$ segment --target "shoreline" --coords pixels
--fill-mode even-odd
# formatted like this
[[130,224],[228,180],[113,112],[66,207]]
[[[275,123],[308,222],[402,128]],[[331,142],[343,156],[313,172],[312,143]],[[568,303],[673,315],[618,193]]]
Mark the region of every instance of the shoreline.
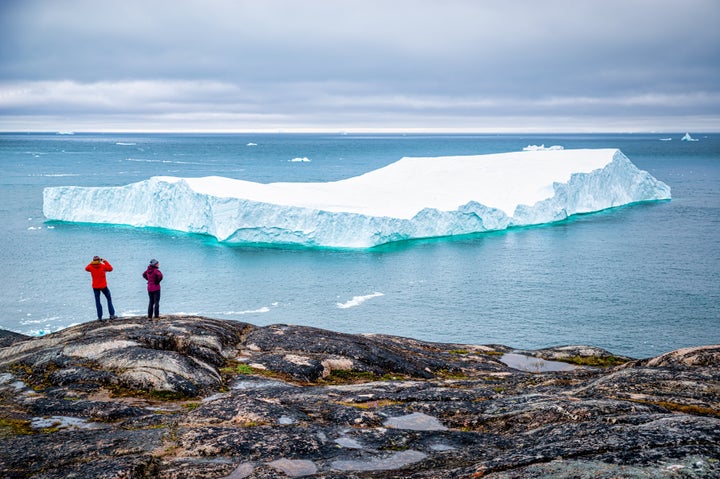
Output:
[[[720,345],[686,348],[643,360],[617,357],[606,351],[588,346],[565,346],[536,351],[517,351],[505,346],[435,343],[379,334],[345,334],[317,328],[279,324],[261,327],[230,320],[170,315],[154,321],[139,317],[80,324],[40,338],[25,339],[0,333],[0,474],[4,477],[48,477],[211,478],[315,477],[320,478],[452,478],[485,477],[503,479],[526,477],[672,477],[679,469],[708,479],[720,473],[720,404],[716,392],[720,384]],[[567,370],[518,370],[500,360],[507,354],[537,355],[550,362],[573,357],[587,363]]]

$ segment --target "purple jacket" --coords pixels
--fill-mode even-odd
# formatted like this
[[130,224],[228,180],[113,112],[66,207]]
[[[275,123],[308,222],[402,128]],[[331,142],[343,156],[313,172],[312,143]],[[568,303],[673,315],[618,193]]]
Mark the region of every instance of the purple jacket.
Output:
[[147,279],[147,290],[150,292],[161,290],[160,283],[163,279],[163,275],[157,266],[149,265],[147,270],[142,273],[143,278]]

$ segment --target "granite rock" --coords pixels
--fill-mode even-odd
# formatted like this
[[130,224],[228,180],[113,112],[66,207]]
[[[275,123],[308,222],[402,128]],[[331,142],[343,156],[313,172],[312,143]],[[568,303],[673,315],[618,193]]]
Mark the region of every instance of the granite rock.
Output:
[[[663,478],[720,476],[720,345],[683,349],[642,360],[620,357],[591,346],[562,346],[534,351],[519,351],[507,346],[432,343],[384,335],[352,335],[303,326],[273,325],[265,327],[193,316],[170,316],[157,320],[134,318],[81,324],[37,339],[0,332],[0,478],[266,478],[289,477],[342,478]],[[543,360],[524,370],[511,367],[503,359],[511,354]],[[558,360],[584,364],[564,370],[548,367]]]

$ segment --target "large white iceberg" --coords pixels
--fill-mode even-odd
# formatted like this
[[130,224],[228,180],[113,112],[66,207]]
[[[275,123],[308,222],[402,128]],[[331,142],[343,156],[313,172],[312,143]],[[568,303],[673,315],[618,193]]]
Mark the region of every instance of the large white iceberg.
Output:
[[43,212],[49,220],[155,227],[211,235],[226,243],[295,244],[310,246],[364,248],[400,240],[466,234],[560,221],[574,214],[587,213],[637,202],[670,199],[670,188],[647,172],[640,170],[618,149],[583,149],[579,150],[544,150],[472,156],[407,158],[359,176],[332,182],[296,183],[287,182],[264,184],[222,177],[183,178],[162,176],[119,187],[51,187],[44,190]]

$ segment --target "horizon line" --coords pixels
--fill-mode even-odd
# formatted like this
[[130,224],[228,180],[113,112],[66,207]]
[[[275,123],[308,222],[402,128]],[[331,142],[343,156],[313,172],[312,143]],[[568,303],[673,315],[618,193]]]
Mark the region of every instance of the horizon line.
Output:
[[[353,134],[476,134],[489,135],[512,134],[678,134],[689,133],[694,130],[663,130],[649,129],[627,130],[580,129],[572,130],[509,129],[464,129],[442,128],[356,128],[342,129],[308,128],[298,128],[238,129],[114,129],[80,130],[67,129],[55,130],[38,129],[22,130],[7,130],[0,128],[0,134],[52,134],[70,136],[76,134],[336,134],[340,135]],[[697,131],[693,134],[705,134],[720,133],[720,129]]]

